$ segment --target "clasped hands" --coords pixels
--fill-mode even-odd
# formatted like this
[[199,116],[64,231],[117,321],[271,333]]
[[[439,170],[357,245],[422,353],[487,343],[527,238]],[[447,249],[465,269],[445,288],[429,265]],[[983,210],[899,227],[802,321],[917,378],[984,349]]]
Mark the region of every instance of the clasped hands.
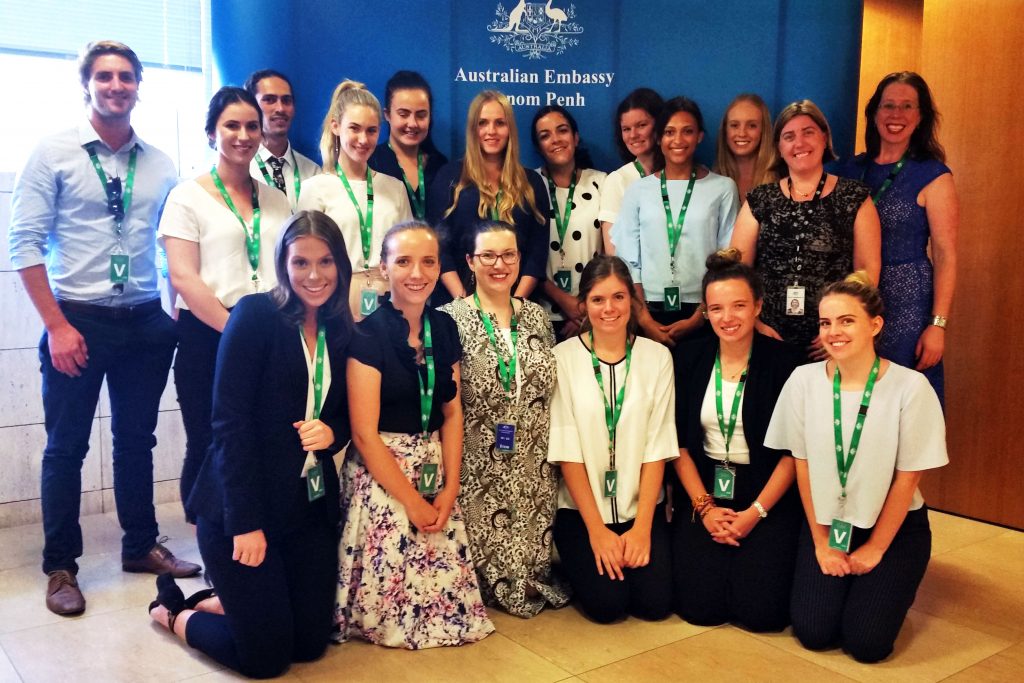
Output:
[[650,561],[651,538],[650,529],[639,529],[636,524],[631,528],[620,535],[603,526],[588,535],[598,572],[612,580],[624,580],[623,568],[636,568],[646,566]]
[[757,510],[751,507],[738,513],[731,508],[721,507],[713,507],[705,513],[701,520],[714,541],[721,544],[740,546],[739,540],[746,537],[757,524],[761,518]]
[[829,546],[827,540],[815,544],[815,550],[816,558],[823,573],[830,576],[841,577],[849,575],[863,575],[868,573],[876,567],[882,558],[884,552],[867,542],[851,553],[845,553]]

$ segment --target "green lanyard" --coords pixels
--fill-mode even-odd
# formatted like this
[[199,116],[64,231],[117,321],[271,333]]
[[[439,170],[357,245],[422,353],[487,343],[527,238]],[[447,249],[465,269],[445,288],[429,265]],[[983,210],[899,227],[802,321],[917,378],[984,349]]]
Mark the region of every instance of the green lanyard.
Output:
[[620,387],[614,399],[614,404],[609,402],[605,390],[599,360],[594,349],[594,339],[593,332],[591,329],[589,338],[590,342],[590,350],[595,377],[604,403],[606,424],[608,429],[609,441],[610,469],[615,470],[615,448],[617,424],[621,416],[624,401],[625,391],[631,364],[632,345],[628,343],[626,351],[626,365],[625,374]]
[[723,391],[723,378],[719,351],[716,355],[714,370],[715,371],[716,408],[720,431],[725,441],[726,454],[725,463],[729,464],[729,452],[731,441],[735,428],[749,368],[750,354],[748,354],[747,364],[740,377],[733,399],[728,424],[724,420]]
[[674,272],[675,266],[675,251],[682,234],[683,226],[697,176],[696,166],[691,172],[689,181],[678,217],[677,222],[673,222],[667,187],[666,173],[663,169],[660,176],[662,198],[665,211],[668,237],[670,262]]
[[553,212],[556,224],[556,228],[558,236],[559,250],[563,265],[565,260],[564,242],[572,211],[574,194],[576,187],[576,169],[574,168],[572,174],[568,192],[567,200],[563,216],[559,210],[556,193],[556,187],[550,172],[546,173]]
[[634,160],[632,163],[639,174],[641,178],[645,177],[647,174],[642,164],[638,160]]
[[[301,181],[298,165],[295,156],[294,150],[292,150],[292,158],[294,191],[296,202],[299,198]],[[257,153],[256,157],[256,161],[268,186],[277,187],[268,171],[261,156]]]
[[433,406],[433,397],[436,377],[432,346],[431,328],[428,314],[425,312],[422,320],[424,343],[424,357],[427,373],[427,380],[425,386],[421,373],[417,370],[417,378],[419,383],[421,414],[421,421],[424,437],[429,437],[429,424]]
[[[323,379],[325,351],[325,327],[322,321],[318,321],[318,326],[316,348],[314,360],[314,375],[313,379],[314,401],[312,416],[314,420],[319,419],[322,407],[323,387]],[[305,344],[305,337],[303,332],[300,327],[300,333]]]
[[253,272],[252,277],[252,282],[258,282],[258,271],[260,260],[260,217],[261,213],[259,205],[257,184],[251,181],[252,191],[253,225],[251,234],[245,221],[233,202],[224,185],[215,166],[210,171],[214,183],[228,207],[241,224],[246,240],[246,247],[248,259]]
[[841,379],[838,364],[835,369],[833,383],[834,423],[837,464],[839,478],[842,489],[842,499],[846,499],[846,486],[848,475],[856,455],[864,424],[874,387],[879,371],[881,359],[877,355],[870,371],[862,397],[851,440],[848,456],[844,455],[843,442],[841,392]]
[[499,377],[503,387],[510,401],[513,400],[511,385],[516,372],[517,360],[517,345],[518,331],[517,318],[514,312],[514,306],[510,298],[510,305],[513,311],[510,330],[511,342],[511,356],[507,362],[498,346],[494,328],[489,316],[483,309],[478,294],[474,291],[474,300],[489,340],[497,356]]
[[[426,192],[424,178],[424,168],[422,151],[417,150],[417,157],[418,189],[414,190],[409,182],[404,170],[400,167],[402,174],[402,178],[406,188],[411,204],[414,217],[419,220],[425,220],[426,216]],[[388,148],[394,151],[389,140],[388,142]]]
[[368,166],[366,171],[367,193],[367,211],[365,217],[356,199],[350,184],[341,167],[340,163],[336,162],[336,172],[342,183],[357,213],[360,226],[360,233],[363,261],[363,269],[368,271],[371,249],[374,197],[371,170]]
[[115,219],[115,234],[120,245],[124,218],[128,214],[132,202],[134,181],[137,162],[138,145],[133,146],[130,153],[126,179],[120,198],[120,211],[115,211],[115,203],[118,199],[117,194],[113,192],[107,177],[98,159],[94,144],[86,145],[86,150],[107,197],[108,207]]
[[499,189],[496,195],[495,199],[495,203],[490,212],[490,216],[493,221],[501,221],[498,207],[500,203],[503,196],[503,190]]
[[[882,197],[888,190],[896,177],[903,168],[907,160],[909,154],[909,150],[903,154],[903,155],[890,172],[885,180],[873,196],[873,202],[877,205]],[[864,181],[867,171],[866,164],[861,176],[861,181]]]

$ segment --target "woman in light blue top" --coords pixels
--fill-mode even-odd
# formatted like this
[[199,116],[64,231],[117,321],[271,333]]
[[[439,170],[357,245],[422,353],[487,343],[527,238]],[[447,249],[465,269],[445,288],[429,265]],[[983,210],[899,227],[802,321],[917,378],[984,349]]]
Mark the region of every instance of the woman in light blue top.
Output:
[[618,218],[612,230],[612,239],[616,252],[628,265],[640,296],[647,303],[638,318],[644,334],[671,347],[682,337],[697,330],[703,323],[699,309],[704,262],[708,254],[728,245],[739,206],[737,189],[733,181],[696,164],[694,154],[704,135],[703,117],[697,104],[684,96],[667,101],[656,122],[657,149],[664,160],[663,171],[641,179],[627,189]]

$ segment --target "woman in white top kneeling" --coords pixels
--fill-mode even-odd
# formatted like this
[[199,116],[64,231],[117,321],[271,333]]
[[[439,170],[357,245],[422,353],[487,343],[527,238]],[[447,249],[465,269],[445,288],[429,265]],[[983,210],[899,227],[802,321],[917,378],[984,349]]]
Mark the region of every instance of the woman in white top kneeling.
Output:
[[671,610],[671,555],[662,488],[665,461],[679,457],[675,425],[672,359],[668,349],[655,342],[635,335],[636,315],[639,305],[626,263],[616,257],[596,256],[583,270],[578,295],[586,310],[583,333],[556,346],[557,382],[552,403],[548,461],[561,466],[562,477],[553,536],[565,573],[584,613],[596,622],[608,623],[629,615],[650,620],[665,618]]
[[793,634],[810,650],[840,646],[860,662],[877,662],[889,656],[930,558],[931,532],[918,484],[923,471],[947,464],[944,421],[938,398],[924,375],[878,357],[874,343],[883,326],[881,297],[864,273],[859,272],[826,287],[819,304],[819,338],[831,359],[797,368],[781,392],[764,444],[791,452],[795,458],[797,480],[808,523],[800,538],[792,597]]

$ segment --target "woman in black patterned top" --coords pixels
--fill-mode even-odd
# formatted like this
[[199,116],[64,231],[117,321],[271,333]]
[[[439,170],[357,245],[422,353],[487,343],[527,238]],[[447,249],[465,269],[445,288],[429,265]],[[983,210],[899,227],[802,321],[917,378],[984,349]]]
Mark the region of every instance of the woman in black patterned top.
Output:
[[826,355],[817,336],[817,316],[819,293],[825,285],[841,278],[854,269],[866,271],[873,282],[877,282],[881,264],[879,219],[867,187],[859,182],[826,174],[822,164],[835,158],[828,123],[819,108],[807,99],[789,104],[777,117],[774,129],[774,141],[780,155],[775,168],[781,178],[780,182],[761,185],[750,191],[737,219],[731,243],[744,254],[744,261],[756,267],[764,281],[765,297],[758,327],[759,332],[797,345],[806,351],[809,358],[819,360]]
[[551,541],[558,489],[557,470],[547,462],[550,404],[555,382],[554,336],[546,309],[528,300],[510,296],[518,276],[521,258],[515,228],[508,222],[480,222],[475,230],[472,252],[466,257],[475,282],[474,292],[440,308],[454,318],[462,346],[461,387],[464,409],[464,447],[459,500],[464,516],[472,555],[484,601],[522,618],[533,617],[547,604],[559,608],[568,602],[568,592],[551,573]]

